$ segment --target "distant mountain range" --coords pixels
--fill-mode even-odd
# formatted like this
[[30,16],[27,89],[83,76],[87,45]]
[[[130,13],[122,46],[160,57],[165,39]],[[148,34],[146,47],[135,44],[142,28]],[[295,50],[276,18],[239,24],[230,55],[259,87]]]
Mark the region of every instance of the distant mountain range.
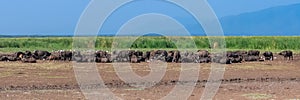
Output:
[[260,36],[262,35],[271,36],[276,35],[283,36],[288,35],[286,36],[300,35],[300,4],[295,4],[291,5],[275,7],[274,7],[254,12],[246,13],[238,15],[224,17],[220,19],[225,35],[242,35],[249,36],[256,35]]

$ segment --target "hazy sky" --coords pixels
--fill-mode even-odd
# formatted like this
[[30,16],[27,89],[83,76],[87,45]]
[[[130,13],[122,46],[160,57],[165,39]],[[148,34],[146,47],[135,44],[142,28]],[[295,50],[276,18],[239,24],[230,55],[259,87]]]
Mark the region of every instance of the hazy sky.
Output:
[[[37,34],[41,33],[46,34],[52,34],[73,33],[78,20],[81,14],[87,5],[91,0],[0,0],[0,35],[19,34],[27,34],[25,33]],[[218,17],[228,16],[229,15],[234,15],[246,12],[250,12],[281,5],[287,5],[296,3],[300,3],[300,0],[208,0],[208,1]],[[170,11],[170,13],[176,13],[176,11]]]

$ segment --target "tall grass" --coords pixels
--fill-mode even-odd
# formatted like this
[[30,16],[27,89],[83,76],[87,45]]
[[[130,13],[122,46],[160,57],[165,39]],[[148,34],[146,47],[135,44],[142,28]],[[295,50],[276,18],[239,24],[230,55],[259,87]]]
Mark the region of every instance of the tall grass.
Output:
[[300,41],[300,37],[227,37],[226,40],[226,44],[227,48],[234,49],[253,49],[270,50],[284,50],[288,49],[295,50],[299,50],[300,48],[300,44],[299,46]]
[[[95,45],[96,49],[108,49],[112,47],[113,42],[117,40],[117,41],[122,40],[122,43],[117,44],[120,47],[130,47],[134,49],[174,49],[178,47],[183,47],[187,49],[190,48],[194,48],[194,44],[189,41],[193,40],[195,44],[198,49],[208,49],[210,46],[209,38],[205,37],[148,37],[141,37],[135,40],[131,46],[128,42],[133,41],[127,37],[120,37],[116,38],[112,37],[97,37]],[[247,49],[270,50],[285,50],[287,49],[299,51],[300,49],[300,37],[297,36],[293,37],[266,36],[262,37],[261,36],[253,37],[242,37],[225,37],[226,45],[226,49],[244,49],[249,50]],[[9,52],[23,50],[34,50],[38,49],[45,50],[51,50],[72,49],[73,38],[69,37],[50,37],[46,38],[0,38],[0,52]]]

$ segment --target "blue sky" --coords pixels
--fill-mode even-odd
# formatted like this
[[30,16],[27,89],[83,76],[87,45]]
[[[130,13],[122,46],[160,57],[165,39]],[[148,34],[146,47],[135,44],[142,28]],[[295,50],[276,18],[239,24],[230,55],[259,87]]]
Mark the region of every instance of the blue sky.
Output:
[[[69,33],[73,33],[74,30],[82,12],[88,4],[90,0],[0,0],[0,35],[20,35],[29,34],[46,35],[53,34],[51,35]],[[231,15],[242,14],[240,13],[250,12],[272,7],[283,5],[287,5],[291,4],[300,3],[300,0],[208,0],[208,1],[218,17],[221,17]],[[178,13],[175,11],[170,11],[170,13]]]

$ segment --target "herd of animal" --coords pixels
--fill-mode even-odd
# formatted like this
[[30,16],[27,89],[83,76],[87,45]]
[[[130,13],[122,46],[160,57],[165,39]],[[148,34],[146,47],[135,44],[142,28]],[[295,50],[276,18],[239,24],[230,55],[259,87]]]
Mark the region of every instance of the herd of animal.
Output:
[[[8,54],[0,54],[0,61],[20,61],[24,63],[35,63],[39,60],[58,61],[65,61],[88,62],[106,63],[117,62],[128,62],[135,63],[146,62],[157,61],[157,60],[165,62],[184,63],[209,63],[211,62],[224,64],[239,63],[245,62],[256,61],[274,60],[273,52],[267,51],[262,53],[258,50],[240,51],[228,51],[225,53],[211,53],[206,50],[199,50],[195,52],[181,52],[177,50],[165,51],[167,50],[153,50],[144,52],[135,50],[122,50],[110,52],[101,50],[97,51],[72,51],[60,50],[51,52],[40,50],[36,50],[32,52],[30,51],[20,52],[22,51]],[[293,52],[289,50],[285,50],[277,54],[284,56],[285,59],[289,60],[293,60]]]

